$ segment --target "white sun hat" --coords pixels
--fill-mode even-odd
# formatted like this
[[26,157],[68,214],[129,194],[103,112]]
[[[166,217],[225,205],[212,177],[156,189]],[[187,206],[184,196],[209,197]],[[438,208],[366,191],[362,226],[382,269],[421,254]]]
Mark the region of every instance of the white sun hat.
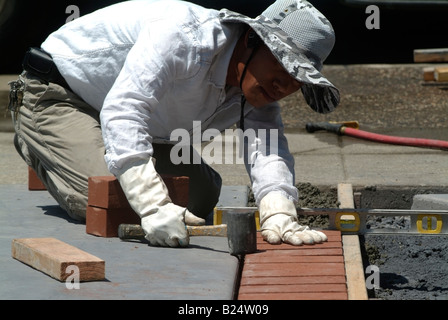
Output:
[[309,2],[302,0],[277,0],[260,15],[254,19],[227,9],[220,10],[220,20],[224,23],[244,23],[250,26],[257,34],[291,76],[303,84],[301,90],[308,105],[315,111],[321,113],[328,113],[334,110],[339,103],[340,97],[338,89],[320,73],[323,63],[330,53],[335,43],[335,35],[331,23],[314,7]]

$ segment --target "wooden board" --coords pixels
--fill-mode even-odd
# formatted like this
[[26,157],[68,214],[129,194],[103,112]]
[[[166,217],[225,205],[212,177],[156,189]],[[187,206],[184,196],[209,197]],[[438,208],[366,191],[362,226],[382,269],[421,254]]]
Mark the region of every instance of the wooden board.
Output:
[[426,67],[424,68],[423,69],[423,80],[426,81],[433,81],[435,80],[434,75],[435,68],[433,67]]
[[448,67],[438,67],[440,68],[435,68],[434,75],[435,81],[440,82],[444,82],[448,81]]
[[60,281],[65,281],[69,276],[73,275],[73,270],[67,267],[76,266],[79,270],[79,281],[93,281],[105,279],[105,261],[80,249],[65,243],[55,238],[22,238],[20,239],[13,239],[12,244],[12,257]]
[[414,62],[418,63],[429,62],[448,62],[448,48],[438,48],[434,49],[418,49],[414,50]]

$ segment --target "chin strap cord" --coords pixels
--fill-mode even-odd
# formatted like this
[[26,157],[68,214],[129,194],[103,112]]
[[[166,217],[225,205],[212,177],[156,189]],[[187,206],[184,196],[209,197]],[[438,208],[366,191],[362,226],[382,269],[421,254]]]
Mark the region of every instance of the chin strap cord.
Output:
[[246,99],[243,93],[241,96],[241,106],[240,123],[240,128],[244,133],[244,107],[246,100]]

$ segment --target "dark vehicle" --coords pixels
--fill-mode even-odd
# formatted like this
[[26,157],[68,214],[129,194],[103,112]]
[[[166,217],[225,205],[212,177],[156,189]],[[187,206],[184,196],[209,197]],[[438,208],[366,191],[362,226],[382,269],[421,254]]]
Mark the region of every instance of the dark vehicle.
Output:
[[[425,48],[447,48],[448,22],[447,18],[448,8],[448,0],[308,0],[331,21],[336,33],[336,46],[325,63],[332,64],[377,63],[408,63],[413,61],[413,50]],[[29,46],[39,46],[48,35],[69,20],[120,1],[114,0],[60,0],[56,1],[42,0],[0,0],[0,41],[1,45],[0,74],[20,72],[23,55]],[[192,0],[190,1],[211,8],[219,9],[224,7],[254,17],[260,13],[275,0]],[[378,20],[372,15],[376,12],[365,10],[371,5],[377,6]],[[365,25],[373,21],[379,28],[369,28]]]

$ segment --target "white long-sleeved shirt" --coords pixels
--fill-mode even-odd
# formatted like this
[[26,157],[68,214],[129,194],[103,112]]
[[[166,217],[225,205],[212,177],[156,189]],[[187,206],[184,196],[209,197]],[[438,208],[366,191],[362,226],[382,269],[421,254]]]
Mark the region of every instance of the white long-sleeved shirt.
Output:
[[[221,131],[240,121],[240,88],[226,86],[227,69],[236,43],[241,33],[241,26],[236,24],[222,24],[219,18],[219,11],[204,8],[187,2],[166,0],[144,0],[119,3],[79,18],[65,25],[50,35],[42,44],[42,48],[51,54],[55,63],[72,90],[99,112],[106,151],[105,159],[111,173],[119,175],[134,161],[153,156],[152,143],[175,143],[169,139],[174,129],[184,129],[190,133],[194,132],[193,123],[200,123],[202,132],[210,127]],[[278,104],[274,103],[261,108],[255,108],[246,103],[245,129],[278,129],[278,153],[267,154],[261,145],[267,141],[248,141],[251,163],[245,164],[250,176],[255,197],[258,203],[270,191],[279,192],[296,203],[298,197],[297,190],[294,186],[294,160],[288,149]]]

